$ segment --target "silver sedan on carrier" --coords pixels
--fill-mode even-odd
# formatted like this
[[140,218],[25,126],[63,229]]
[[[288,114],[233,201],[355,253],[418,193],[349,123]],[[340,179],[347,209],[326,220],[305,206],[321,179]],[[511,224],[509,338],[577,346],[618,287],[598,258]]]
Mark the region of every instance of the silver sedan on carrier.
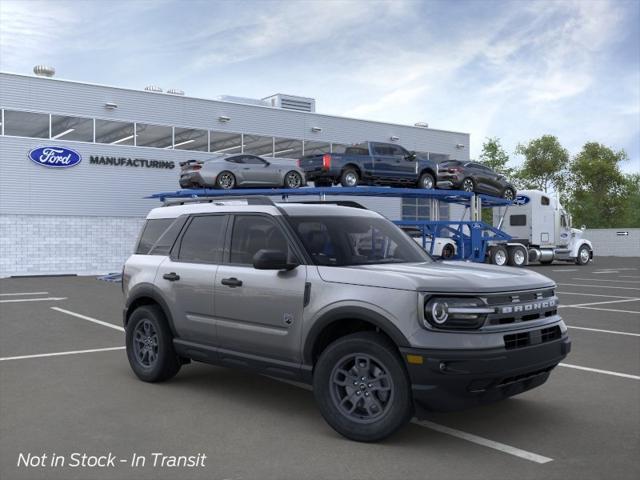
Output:
[[274,187],[299,188],[306,184],[304,173],[296,164],[294,160],[280,159],[273,159],[267,160],[258,156],[247,154],[229,155],[218,156],[210,160],[191,160],[180,163],[181,171],[179,184],[181,188],[209,188],[232,189],[238,187]]

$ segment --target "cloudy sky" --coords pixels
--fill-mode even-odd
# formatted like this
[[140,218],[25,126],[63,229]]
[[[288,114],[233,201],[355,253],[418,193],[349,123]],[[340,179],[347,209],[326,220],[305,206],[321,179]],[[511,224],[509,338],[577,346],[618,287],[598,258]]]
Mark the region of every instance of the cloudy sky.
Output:
[[484,137],[498,136],[511,154],[516,144],[546,133],[554,134],[574,154],[587,141],[597,141],[629,153],[625,171],[640,171],[640,0],[514,1],[339,1],[232,1],[164,0],[22,1],[0,0],[0,70],[28,74],[35,64],[52,64],[60,78],[136,88],[152,84],[183,89],[188,95],[210,98],[223,94],[260,98],[278,92],[315,97],[318,112],[406,124],[424,121],[434,128],[471,132],[472,156],[478,156]]

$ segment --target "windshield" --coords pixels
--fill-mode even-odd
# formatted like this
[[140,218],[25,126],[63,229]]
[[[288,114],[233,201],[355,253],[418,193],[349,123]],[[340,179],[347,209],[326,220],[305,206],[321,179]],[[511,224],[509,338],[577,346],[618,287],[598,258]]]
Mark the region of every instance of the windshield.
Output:
[[316,265],[335,266],[348,266],[393,263],[412,263],[433,261],[428,254],[391,222],[383,218],[375,217],[345,216],[301,217],[292,216],[288,218],[301,241]]

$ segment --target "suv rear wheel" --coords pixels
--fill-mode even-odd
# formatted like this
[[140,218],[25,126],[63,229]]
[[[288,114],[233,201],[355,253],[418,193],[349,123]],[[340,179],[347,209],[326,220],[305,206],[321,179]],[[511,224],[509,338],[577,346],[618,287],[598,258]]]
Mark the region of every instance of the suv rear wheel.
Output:
[[146,305],[137,308],[131,315],[126,325],[126,350],[128,359],[133,371],[141,380],[149,382],[158,382],[170,379],[177,374],[181,366],[181,362],[173,347],[172,335],[168,327],[162,310],[157,305]]
[[322,353],[315,367],[314,374],[314,394],[322,415],[332,428],[344,436],[352,440],[367,442],[379,441],[389,436],[408,422],[414,413],[409,381],[403,364],[393,345],[382,335],[372,332],[360,332],[343,337],[330,344]]
[[357,171],[353,168],[346,168],[342,173],[340,180],[341,185],[344,187],[356,187],[359,183],[359,176]]

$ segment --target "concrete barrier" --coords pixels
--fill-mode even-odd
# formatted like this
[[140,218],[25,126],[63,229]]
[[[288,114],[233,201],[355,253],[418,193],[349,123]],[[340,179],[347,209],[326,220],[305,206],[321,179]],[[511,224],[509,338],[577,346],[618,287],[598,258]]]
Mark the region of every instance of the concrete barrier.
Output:
[[594,256],[636,257],[640,255],[640,228],[592,229],[587,228],[584,237],[593,243],[594,251]]

